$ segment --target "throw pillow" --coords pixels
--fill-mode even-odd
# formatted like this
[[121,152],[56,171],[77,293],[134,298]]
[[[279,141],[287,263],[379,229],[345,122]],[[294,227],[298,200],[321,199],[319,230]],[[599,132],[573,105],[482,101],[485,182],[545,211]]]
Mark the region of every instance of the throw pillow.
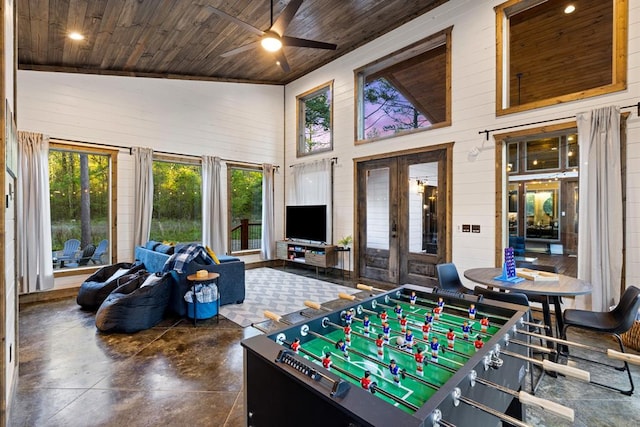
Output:
[[216,264],[220,264],[220,262],[214,251],[208,246],[205,247],[205,248],[210,257],[211,257]]

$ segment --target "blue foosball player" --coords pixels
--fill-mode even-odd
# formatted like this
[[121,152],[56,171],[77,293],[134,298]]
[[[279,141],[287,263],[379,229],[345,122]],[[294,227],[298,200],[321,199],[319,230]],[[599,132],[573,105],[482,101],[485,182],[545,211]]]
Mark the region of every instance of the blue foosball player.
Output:
[[469,338],[469,335],[471,331],[472,328],[467,321],[464,321],[462,327],[461,327],[463,335],[463,339],[466,340],[470,339]]
[[400,369],[397,364],[395,360],[396,359],[391,359],[390,362],[389,366],[389,370],[391,374],[396,385],[400,386],[400,376],[401,374]]
[[363,322],[363,331],[365,336],[369,336],[370,330],[370,320],[368,315],[364,315]]
[[412,291],[410,297],[410,303],[411,305],[415,305],[417,300],[417,297],[415,291]]
[[434,336],[430,344],[431,354],[431,358],[432,362],[438,362],[438,357],[440,346],[439,341],[438,343],[438,338]]
[[400,320],[402,317],[403,310],[400,304],[397,304],[395,308],[394,307],[394,312],[396,315],[397,320]]
[[344,340],[342,339],[341,339],[336,342],[335,347],[342,352],[345,359],[349,360],[348,348]]

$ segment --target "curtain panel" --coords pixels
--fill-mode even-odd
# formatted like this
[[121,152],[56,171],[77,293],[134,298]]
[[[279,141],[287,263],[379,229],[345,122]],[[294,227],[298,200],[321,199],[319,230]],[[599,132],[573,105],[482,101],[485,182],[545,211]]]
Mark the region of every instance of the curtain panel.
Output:
[[271,164],[263,164],[262,201],[262,221],[261,244],[261,258],[265,260],[275,259],[275,230],[274,207],[274,166]]
[[292,166],[293,182],[290,188],[289,195],[289,205],[327,205],[327,226],[326,243],[331,244],[333,241],[333,209],[332,205],[333,201],[333,159],[324,159],[316,161]]
[[211,247],[216,253],[227,254],[226,212],[225,208],[227,204],[225,198],[223,168],[222,160],[218,157],[204,155],[202,158],[202,201],[203,235],[202,233],[203,244]]
[[132,150],[134,158],[134,212],[133,235],[133,250],[137,246],[144,246],[149,239],[153,208],[153,195],[154,191],[153,178],[153,151],[151,148],[135,147]]

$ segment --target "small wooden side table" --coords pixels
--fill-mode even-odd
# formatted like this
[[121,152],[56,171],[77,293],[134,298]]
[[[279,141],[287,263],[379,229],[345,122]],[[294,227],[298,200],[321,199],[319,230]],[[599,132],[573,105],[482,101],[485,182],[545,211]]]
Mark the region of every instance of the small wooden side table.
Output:
[[215,283],[217,296],[216,302],[217,306],[216,320],[219,324],[220,304],[220,290],[217,284],[218,279],[221,274],[213,272],[208,272],[207,276],[198,277],[196,273],[187,276],[187,280],[191,283],[192,292],[193,296],[193,302],[194,314],[193,319],[194,323],[194,327],[197,326],[197,299],[196,292],[195,288],[197,284],[206,285],[210,284]]

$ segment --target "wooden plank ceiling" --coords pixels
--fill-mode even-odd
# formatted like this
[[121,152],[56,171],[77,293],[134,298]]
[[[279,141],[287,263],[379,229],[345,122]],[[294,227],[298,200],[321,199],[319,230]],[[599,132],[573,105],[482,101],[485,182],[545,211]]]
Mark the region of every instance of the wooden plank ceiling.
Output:
[[[448,1],[442,0],[305,0],[285,31],[284,35],[338,44],[336,51],[294,47],[283,48],[292,71],[285,73],[276,65],[272,56],[258,47],[223,59],[221,54],[259,39],[256,35],[214,13],[206,6],[212,6],[261,30],[269,29],[271,20],[269,0],[16,0],[18,11],[18,65],[20,69],[95,74],[286,84]],[[274,20],[290,0],[274,0]],[[67,37],[72,30],[82,33],[86,38],[78,42]]]

